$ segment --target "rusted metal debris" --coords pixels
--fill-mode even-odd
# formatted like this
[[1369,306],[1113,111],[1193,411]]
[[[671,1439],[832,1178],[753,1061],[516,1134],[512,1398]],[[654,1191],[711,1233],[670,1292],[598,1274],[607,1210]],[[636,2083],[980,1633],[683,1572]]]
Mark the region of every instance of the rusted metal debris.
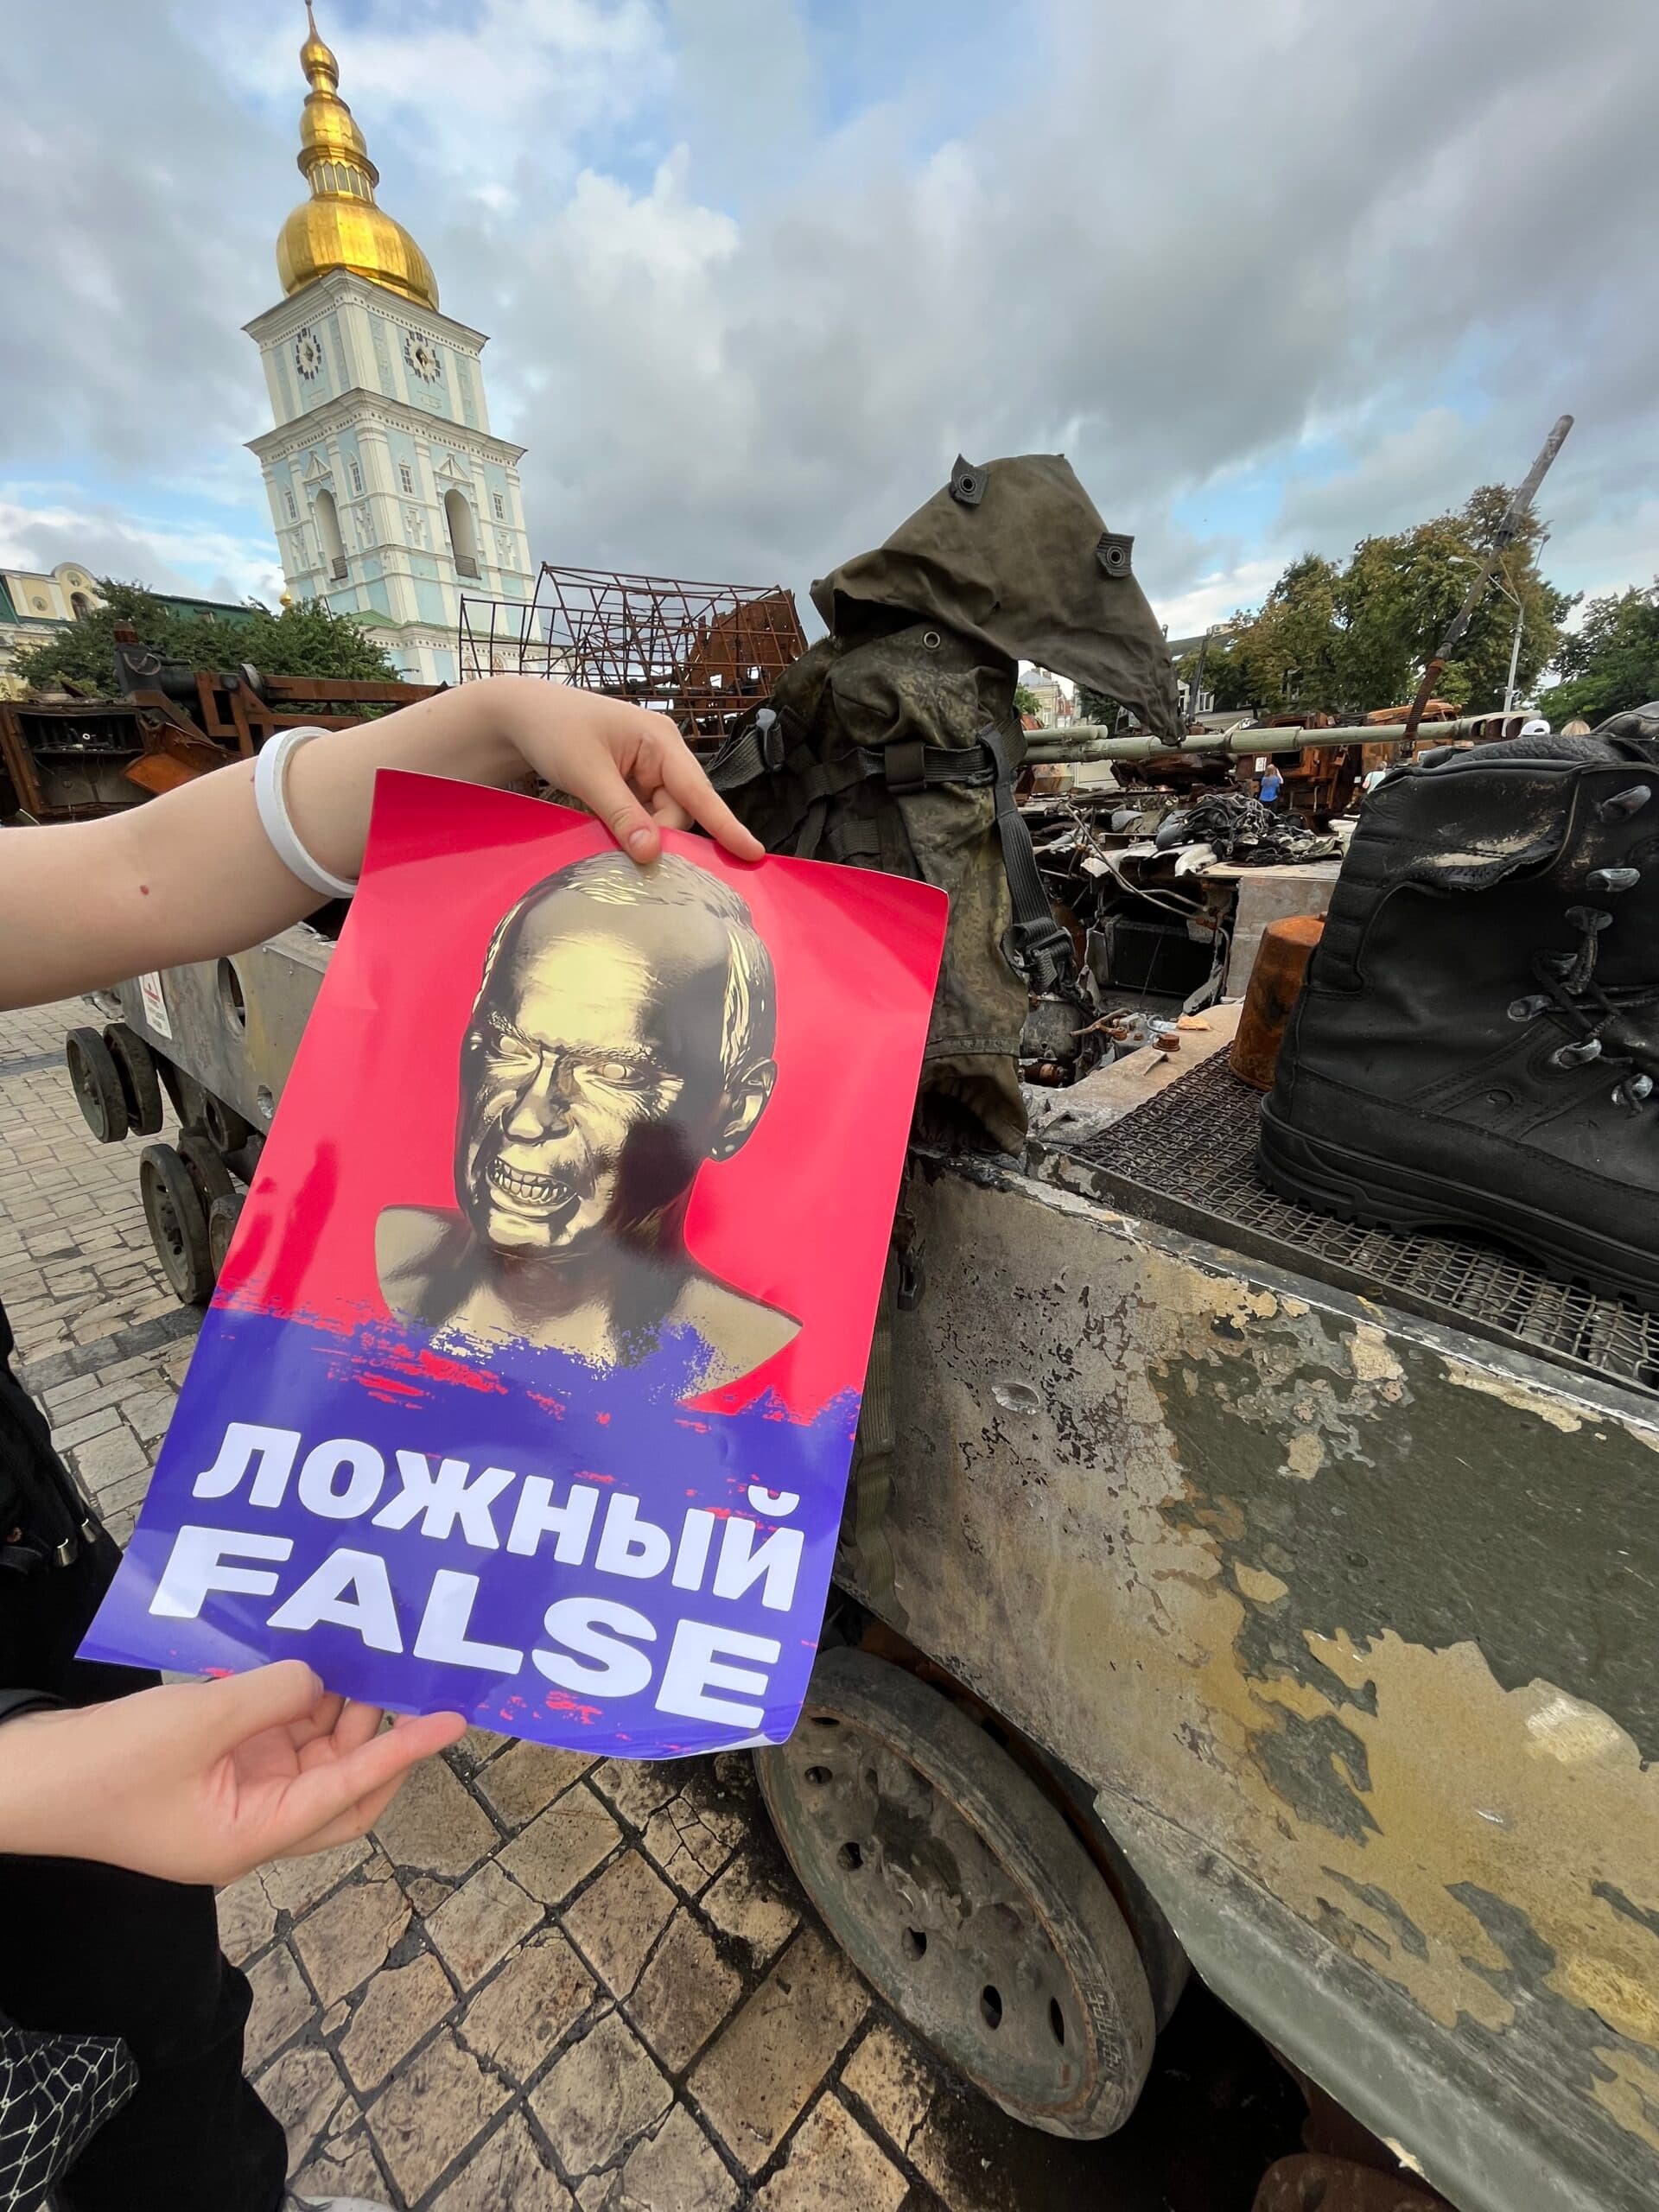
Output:
[[543,563],[530,604],[462,597],[459,629],[461,672],[463,680],[508,671],[550,677],[670,712],[689,736],[719,737],[740,714],[766,701],[779,674],[805,650],[805,640],[792,594],[787,588],[738,586]]
[[435,687],[380,680],[270,677],[251,667],[204,673],[159,658],[127,630],[116,632],[116,660],[124,696],[111,700],[33,699],[0,702],[0,819],[12,813],[35,823],[60,822],[115,812],[232,761],[251,757],[275,730],[300,724],[341,728],[359,721],[365,708],[400,706],[429,696]]

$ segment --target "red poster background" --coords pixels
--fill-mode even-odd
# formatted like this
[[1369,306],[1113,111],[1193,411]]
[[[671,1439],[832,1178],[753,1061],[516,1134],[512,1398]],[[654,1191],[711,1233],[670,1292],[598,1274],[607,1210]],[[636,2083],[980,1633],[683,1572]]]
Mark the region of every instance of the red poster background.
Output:
[[[374,1267],[374,1224],[387,1205],[455,1206],[453,1167],[461,1046],[492,934],[506,909],[542,877],[612,842],[591,818],[514,794],[388,771],[378,778],[364,889],[346,919],[219,1284],[219,1300],[346,1328],[385,1312]],[[791,1416],[809,1419],[837,1393],[861,1385],[944,925],[946,899],[930,887],[870,872],[779,858],[741,864],[705,837],[671,833],[664,843],[730,880],[747,903],[776,967],[778,1082],[755,1134],[734,1160],[702,1170],[687,1225],[690,1249],[712,1273],[801,1319],[800,1335],[765,1368],[702,1402],[728,1411],[773,1391]]]

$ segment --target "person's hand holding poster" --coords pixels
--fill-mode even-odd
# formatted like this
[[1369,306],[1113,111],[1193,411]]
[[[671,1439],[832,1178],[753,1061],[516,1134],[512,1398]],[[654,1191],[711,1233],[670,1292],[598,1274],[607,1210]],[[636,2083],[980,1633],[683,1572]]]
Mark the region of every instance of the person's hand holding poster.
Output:
[[895,877],[782,860],[745,868],[702,839],[671,835],[661,861],[640,870],[592,822],[524,798],[405,775],[382,775],[365,872],[266,1147],[126,1560],[84,1647],[86,1656],[203,1671],[302,1656],[333,1689],[403,1711],[459,1708],[494,1730],[645,1758],[786,1735],[804,1696],[820,1621],[945,918],[943,894]]

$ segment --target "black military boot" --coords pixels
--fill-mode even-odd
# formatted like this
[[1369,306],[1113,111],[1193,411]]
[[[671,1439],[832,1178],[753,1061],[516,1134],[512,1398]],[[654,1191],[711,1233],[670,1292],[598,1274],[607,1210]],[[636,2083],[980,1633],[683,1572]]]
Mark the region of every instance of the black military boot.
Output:
[[1547,1271],[1659,1306],[1659,704],[1615,718],[1586,739],[1541,736],[1433,756],[1393,772],[1366,800],[1260,1122],[1260,1168],[1274,1189],[1316,1210],[1400,1231],[1446,1227],[1485,1232],[1532,1255]]

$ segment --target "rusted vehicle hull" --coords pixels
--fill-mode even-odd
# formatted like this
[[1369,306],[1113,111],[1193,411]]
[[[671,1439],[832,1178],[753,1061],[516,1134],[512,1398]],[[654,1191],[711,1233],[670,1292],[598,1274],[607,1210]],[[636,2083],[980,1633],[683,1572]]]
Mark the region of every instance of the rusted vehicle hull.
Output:
[[[1635,2212],[1659,2202],[1659,1714],[1654,1674],[1659,1519],[1659,1370],[1547,1357],[1440,1319],[1408,1268],[1379,1298],[1358,1262],[1318,1275],[1285,1266],[1183,1186],[1162,1211],[1122,1205],[1085,1157],[1034,1150],[1029,1165],[913,1161],[904,1197],[915,1281],[891,1323],[894,1448],[881,1512],[849,1514],[842,1578],[854,1599],[1067,1771],[1167,1916],[1198,1972],[1286,2056],[1411,2158],[1463,2212]],[[302,928],[243,956],[164,977],[165,1034],[137,984],[123,988],[123,1016],[162,1055],[257,1129],[268,1121],[327,958],[327,941]]]
[[918,1168],[908,1197],[926,1289],[895,1322],[896,1467],[882,1531],[892,1551],[890,1595],[855,1549],[849,1580],[868,1605],[1096,1789],[1098,1814],[1164,1906],[1198,1972],[1287,2056],[1421,2166],[1466,2212],[1632,2212],[1659,2201],[1659,1725],[1653,1669],[1659,1567],[1659,1404],[1130,1217],[1028,1173]]

